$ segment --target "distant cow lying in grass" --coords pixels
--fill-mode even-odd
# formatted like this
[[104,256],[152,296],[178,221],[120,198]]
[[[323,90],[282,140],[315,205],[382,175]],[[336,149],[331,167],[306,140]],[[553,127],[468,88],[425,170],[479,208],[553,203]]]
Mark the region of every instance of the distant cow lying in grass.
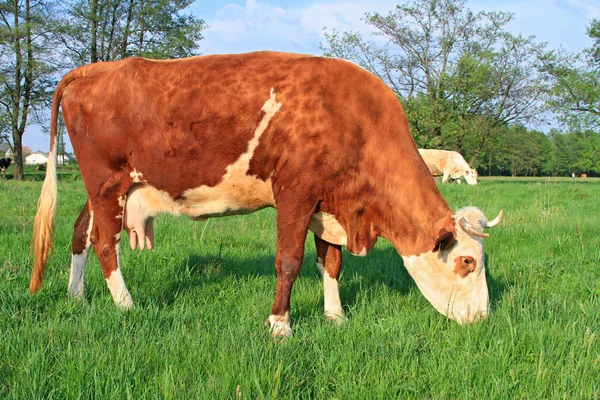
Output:
[[469,185],[477,185],[477,171],[471,168],[461,155],[455,151],[424,149],[419,149],[419,152],[433,176],[442,176],[442,182],[446,183],[451,179],[457,180],[460,184],[463,176]]

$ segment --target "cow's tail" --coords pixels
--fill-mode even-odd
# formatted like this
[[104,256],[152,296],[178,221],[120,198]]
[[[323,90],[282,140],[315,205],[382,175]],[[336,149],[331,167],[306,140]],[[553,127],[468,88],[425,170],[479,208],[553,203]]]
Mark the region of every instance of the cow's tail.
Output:
[[88,70],[84,67],[72,71],[66,75],[57,86],[53,98],[51,115],[50,136],[50,151],[48,159],[46,174],[42,187],[37,210],[34,222],[34,229],[31,248],[34,258],[34,264],[32,276],[30,283],[30,293],[34,295],[41,287],[48,257],[52,248],[52,242],[54,234],[57,199],[57,175],[56,171],[57,155],[57,125],[59,113],[59,109],[64,89],[69,83],[78,78],[87,75]]

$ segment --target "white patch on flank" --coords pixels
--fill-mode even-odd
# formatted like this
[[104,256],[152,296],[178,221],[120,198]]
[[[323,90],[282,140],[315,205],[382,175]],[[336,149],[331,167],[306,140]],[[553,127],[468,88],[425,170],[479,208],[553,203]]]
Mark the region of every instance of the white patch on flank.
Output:
[[319,212],[314,214],[309,225],[309,229],[319,237],[324,240],[330,243],[340,245],[347,245],[347,235],[345,231],[333,215],[323,212]]
[[270,178],[264,181],[256,177],[247,175],[250,163],[262,135],[266,130],[271,120],[281,107],[283,103],[277,102],[275,91],[271,88],[269,98],[262,107],[263,116],[255,130],[253,137],[248,143],[246,151],[232,164],[228,166],[221,182],[214,187],[204,186],[186,190],[180,200],[174,200],[165,192],[148,185],[135,185],[130,189],[128,203],[132,197],[140,204],[135,206],[140,214],[135,216],[135,220],[145,221],[148,217],[154,217],[160,214],[167,213],[175,215],[185,215],[196,220],[208,217],[212,217],[250,213],[269,206],[275,206],[275,202]]
[[142,182],[141,177],[142,179],[142,173],[139,172],[134,168],[130,175],[133,179],[133,182],[136,183]]
[[113,298],[113,300],[116,306],[125,309],[130,309],[133,305],[132,298],[125,284],[121,271],[119,264],[119,243],[117,243],[115,248],[117,261],[117,269],[112,272],[110,276],[106,280],[107,286]]
[[324,267],[322,258],[318,257],[316,265],[322,275],[324,288],[324,312],[325,316],[328,320],[337,322],[338,324],[343,322],[345,320],[345,316],[341,304],[339,293],[338,281],[330,276]]
[[93,216],[93,209],[90,213],[89,225],[86,234],[86,240],[84,249],[81,254],[72,254],[70,274],[68,286],[68,296],[75,298],[83,298],[85,295],[85,276],[87,260],[91,246],[90,236],[92,231],[94,215]]
[[271,333],[273,337],[278,336],[291,336],[292,332],[290,325],[290,316],[288,311],[282,316],[278,316],[271,314],[267,321],[271,328]]

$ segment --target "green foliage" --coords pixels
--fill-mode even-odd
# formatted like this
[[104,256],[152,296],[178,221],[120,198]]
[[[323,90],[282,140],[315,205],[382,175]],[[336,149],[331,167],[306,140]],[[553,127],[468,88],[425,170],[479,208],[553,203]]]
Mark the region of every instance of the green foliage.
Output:
[[577,175],[585,173],[591,176],[596,175],[600,175],[600,134],[592,131],[578,132],[564,134],[554,132],[551,136],[556,148],[557,158],[556,173],[563,175],[569,175],[574,171]]
[[600,126],[600,66],[585,60],[582,55],[574,55],[559,51],[547,54],[542,60],[545,70],[552,79],[553,84],[549,89],[549,95],[548,104],[564,123],[572,129],[581,130],[590,129],[597,130]]
[[183,218],[160,217],[156,224],[156,248],[150,252],[131,251],[124,243],[121,250],[122,269],[136,304],[128,313],[115,308],[95,256],[90,256],[87,279],[87,297],[81,301],[66,298],[72,225],[87,196],[81,183],[60,182],[55,243],[42,290],[35,297],[28,294],[30,271],[29,244],[40,182],[0,181],[0,328],[0,396],[4,399],[37,398],[196,398],[207,399],[304,398],[325,399],[452,398],[551,398],[597,399],[600,395],[600,253],[599,182],[567,179],[481,179],[479,186],[441,185],[441,191],[454,209],[471,204],[478,205],[491,218],[503,207],[506,219],[485,238],[486,262],[492,307],[489,320],[464,328],[438,314],[418,291],[394,249],[382,239],[367,257],[353,257],[346,251],[340,285],[341,299],[350,321],[338,328],[323,319],[322,282],[314,266],[315,254],[311,239],[307,241],[305,264],[292,294],[293,337],[281,343],[271,340],[263,324],[272,304],[275,288],[275,211],[265,210],[248,216],[213,219],[198,224]]
[[52,13],[51,2],[44,0],[32,3],[28,0],[0,0],[0,133],[5,143],[10,139],[14,155],[15,177],[19,180],[23,178],[22,140],[27,124],[31,121],[30,114],[35,117],[40,115],[32,112],[39,112],[47,106],[54,84],[54,75],[57,70],[53,37],[50,32],[49,20]]
[[182,12],[192,4],[191,0],[70,0],[62,4],[60,17],[56,19],[56,30],[64,45],[64,53],[76,66],[91,62],[116,60],[131,56],[141,56],[160,59],[184,57],[196,54],[200,42],[203,38],[201,31],[207,27],[203,20]]
[[587,32],[588,35],[594,42],[591,48],[587,49],[586,51],[594,62],[600,67],[600,19],[593,19],[588,27]]
[[[514,124],[523,124],[538,121],[543,104],[540,100],[545,88],[544,77],[538,72],[538,58],[546,45],[536,43],[533,37],[514,36],[505,29],[513,14],[498,12],[473,12],[468,9],[466,0],[438,0],[418,1],[414,0],[398,6],[387,14],[367,13],[363,20],[376,30],[377,41],[369,41],[356,32],[325,32],[326,43],[320,46],[325,54],[351,59],[377,75],[395,91],[405,107],[416,142],[419,146],[457,150],[464,153],[471,151],[473,160],[477,162],[496,127]],[[463,144],[467,137],[477,138],[474,148],[468,150]]]

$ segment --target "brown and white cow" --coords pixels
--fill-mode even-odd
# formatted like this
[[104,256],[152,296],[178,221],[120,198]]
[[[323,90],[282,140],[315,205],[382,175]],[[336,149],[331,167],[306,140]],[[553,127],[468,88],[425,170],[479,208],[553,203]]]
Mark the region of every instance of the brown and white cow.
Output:
[[495,225],[499,220],[488,223],[481,211],[471,208],[453,214],[434,182],[413,141],[403,109],[393,92],[378,78],[350,62],[330,58],[271,52],[261,52],[237,55],[215,55],[165,61],[136,58],[84,66],[68,73],[59,84],[53,98],[51,130],[51,153],[36,215],[33,244],[35,259],[30,289],[33,294],[40,289],[53,235],[57,195],[56,170],[56,123],[60,103],[89,198],[75,224],[69,294],[75,297],[83,296],[86,258],[93,245],[114,301],[119,307],[130,308],[133,303],[123,279],[119,262],[119,245],[122,228],[129,232],[131,248],[153,247],[153,218],[163,212],[198,219],[248,213],[267,207],[277,208],[276,295],[268,321],[274,335],[290,335],[290,293],[304,257],[304,242],[308,231],[313,231],[317,250],[317,265],[324,278],[325,315],[332,320],[344,319],[337,283],[342,263],[342,245],[355,255],[366,255],[381,236],[394,245],[421,291],[438,311],[462,324],[488,315],[488,298],[482,241],[484,228]]
[[442,176],[442,182],[447,183],[451,179],[457,180],[460,184],[463,176],[469,185],[477,185],[477,171],[471,168],[460,153],[452,151],[429,149],[419,149],[419,152],[425,162],[431,173],[435,177]]

